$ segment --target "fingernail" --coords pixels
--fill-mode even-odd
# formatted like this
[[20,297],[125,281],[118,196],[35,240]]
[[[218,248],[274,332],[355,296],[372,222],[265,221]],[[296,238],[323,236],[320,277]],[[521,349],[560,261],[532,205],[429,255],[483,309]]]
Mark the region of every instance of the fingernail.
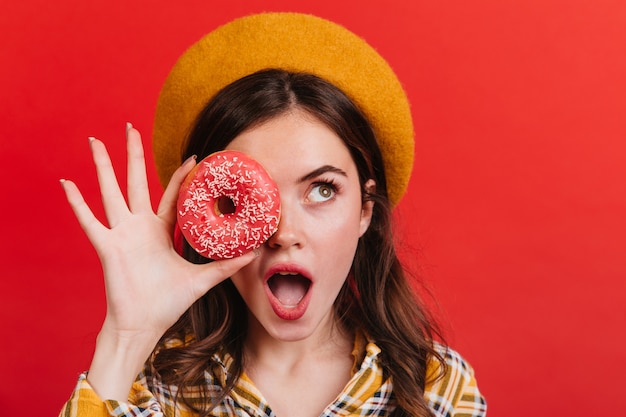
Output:
[[90,146],[92,142],[96,140],[96,138],[92,136],[91,136],[89,137],[88,138]]
[[193,160],[195,161],[197,159],[197,155],[193,155],[191,156],[184,161],[182,165],[186,165],[188,163]]
[[132,123],[128,122],[126,122],[126,134],[128,134],[129,130],[133,128],[133,127]]

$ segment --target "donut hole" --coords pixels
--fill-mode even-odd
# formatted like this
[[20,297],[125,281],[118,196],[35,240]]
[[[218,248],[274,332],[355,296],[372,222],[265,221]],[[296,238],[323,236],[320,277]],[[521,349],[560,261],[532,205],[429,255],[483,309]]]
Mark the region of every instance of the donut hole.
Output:
[[218,216],[232,214],[236,212],[236,207],[233,201],[230,197],[226,196],[221,196],[215,201],[215,205],[214,210]]

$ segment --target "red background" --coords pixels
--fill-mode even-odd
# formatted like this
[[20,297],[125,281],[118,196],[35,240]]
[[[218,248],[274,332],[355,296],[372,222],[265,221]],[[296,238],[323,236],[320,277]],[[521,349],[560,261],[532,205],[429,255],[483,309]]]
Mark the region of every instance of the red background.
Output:
[[[57,180],[74,178],[98,213],[102,213],[86,137],[93,135],[106,140],[119,167],[124,167],[124,123],[131,120],[149,140],[157,93],[171,65],[187,46],[218,25],[247,13],[270,10],[310,12],[335,21],[363,36],[388,59],[407,89],[415,120],[416,164],[410,188],[398,211],[404,236],[441,304],[449,341],[473,364],[493,416],[620,415],[626,359],[625,344],[626,259],[626,2],[616,0],[336,1],[133,1],[4,1],[0,8],[0,165],[2,169],[0,319],[3,340],[0,357],[0,415],[7,416],[55,415],[75,384],[78,373],[87,367],[104,311],[103,285],[97,257],[74,219]],[[149,170],[156,200],[161,191],[152,164]]]

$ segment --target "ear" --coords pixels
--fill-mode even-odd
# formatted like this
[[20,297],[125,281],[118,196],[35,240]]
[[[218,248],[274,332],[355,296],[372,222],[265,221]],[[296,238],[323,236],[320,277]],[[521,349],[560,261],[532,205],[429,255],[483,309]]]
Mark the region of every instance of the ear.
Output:
[[[367,230],[370,224],[373,212],[374,203],[375,202],[365,197],[362,207],[360,223],[360,233],[359,237],[363,235]],[[367,193],[371,193],[375,192],[376,184],[373,179],[370,179],[365,182],[364,188]]]

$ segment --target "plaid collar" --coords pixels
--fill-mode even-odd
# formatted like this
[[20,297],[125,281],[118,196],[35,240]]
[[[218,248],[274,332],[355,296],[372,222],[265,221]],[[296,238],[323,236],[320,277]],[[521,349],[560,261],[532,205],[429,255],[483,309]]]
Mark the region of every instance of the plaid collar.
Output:
[[[361,335],[357,335],[353,355],[355,359],[355,369],[352,377],[344,389],[331,404],[329,404],[319,417],[344,416],[388,416],[395,408],[392,399],[392,384],[389,379],[384,380],[382,367],[379,362],[379,355],[381,350],[375,343],[368,341]],[[276,417],[268,403],[247,375],[243,373],[231,393],[224,401],[228,403],[223,406],[238,408],[245,411],[247,415],[255,417]],[[228,375],[228,370],[233,360],[230,355],[225,354],[221,357],[216,355],[213,359],[218,365],[214,371],[214,377],[221,386],[225,386]]]

